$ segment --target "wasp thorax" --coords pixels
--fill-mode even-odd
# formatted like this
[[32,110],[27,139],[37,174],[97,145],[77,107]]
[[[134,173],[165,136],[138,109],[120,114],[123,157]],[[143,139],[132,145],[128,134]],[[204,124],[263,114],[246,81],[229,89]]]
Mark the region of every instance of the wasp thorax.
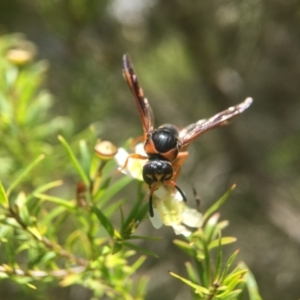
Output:
[[152,139],[155,145],[156,150],[160,153],[164,153],[169,151],[178,147],[178,141],[177,137],[172,130],[163,127],[156,130],[152,133]]
[[171,179],[173,175],[173,169],[172,165],[169,161],[165,160],[150,160],[144,165],[143,170],[143,178],[146,183],[150,186],[155,182],[161,182],[166,181]]

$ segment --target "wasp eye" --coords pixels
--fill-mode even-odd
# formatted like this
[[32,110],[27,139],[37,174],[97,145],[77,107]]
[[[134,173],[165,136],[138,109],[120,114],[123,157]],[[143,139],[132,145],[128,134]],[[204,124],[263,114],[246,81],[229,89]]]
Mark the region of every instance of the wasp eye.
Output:
[[144,165],[143,170],[143,178],[146,183],[150,186],[155,182],[162,182],[165,180],[169,180],[172,178],[173,174],[173,169],[172,165],[169,161],[165,160],[150,160]]

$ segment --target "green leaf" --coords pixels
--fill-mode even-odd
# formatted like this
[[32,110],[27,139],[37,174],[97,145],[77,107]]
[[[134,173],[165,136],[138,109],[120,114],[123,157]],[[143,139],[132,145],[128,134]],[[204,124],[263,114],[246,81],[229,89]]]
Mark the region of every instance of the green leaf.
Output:
[[[225,237],[221,239],[221,245],[225,245],[230,244],[236,242],[237,239],[234,237]],[[210,251],[211,250],[214,248],[218,247],[219,241],[220,240],[215,240],[211,242],[210,242],[208,247]]]
[[198,281],[198,279],[195,269],[194,269],[192,264],[190,262],[186,262],[185,264],[189,278],[191,281],[196,282]]
[[131,266],[131,272],[129,273],[133,274],[138,270],[145,261],[147,258],[147,256],[143,255],[139,257]]
[[232,281],[234,281],[243,277],[244,274],[248,272],[248,269],[243,269],[239,270],[234,270],[233,272],[226,276],[226,278],[224,280],[224,285],[230,285]]
[[[112,179],[113,178],[109,177],[105,178],[105,179],[98,176],[97,175],[94,179],[93,184],[93,200],[94,202],[98,202],[99,199],[102,199],[102,197],[106,191],[109,187],[110,183]],[[100,182],[101,184],[100,188],[98,187],[99,185]],[[109,198],[108,199],[109,201]]]
[[45,194],[38,193],[34,193],[34,196],[37,198],[41,199],[43,201],[49,201],[63,206],[69,210],[73,210],[72,211],[75,209],[75,205],[73,201],[71,201],[56,197],[47,195]]
[[42,237],[40,233],[37,228],[32,226],[28,226],[27,229],[36,239],[41,240],[42,240]]
[[131,243],[127,241],[125,241],[121,243],[123,244],[123,245],[129,248],[134,250],[145,254],[149,256],[151,256],[155,258],[158,258],[157,254],[156,254],[153,252],[143,248],[135,244]]
[[8,239],[6,238],[13,234],[13,228],[10,226],[5,225],[1,224],[0,229],[0,241],[3,242],[2,238],[3,239]]
[[127,200],[125,199],[121,199],[104,208],[103,211],[107,217],[109,217],[113,215],[116,211],[117,210],[124,205],[124,202],[125,204]]
[[218,213],[216,213],[208,219],[205,225],[204,230],[204,235],[207,242],[208,243],[210,243],[212,239],[214,239],[216,236],[218,232],[217,228],[219,217],[220,219],[220,214]]
[[177,240],[177,239],[173,241],[174,244],[190,256],[193,257],[195,256],[195,252],[193,248],[193,246],[192,246],[187,242],[181,240]]
[[249,298],[251,300],[262,300],[262,297],[260,296],[258,286],[254,277],[251,271],[250,271],[245,263],[240,263],[239,266],[241,268],[247,268],[248,270],[244,277],[246,282],[247,290],[248,288]]
[[220,279],[220,283],[222,283],[222,285],[225,278],[228,274],[230,268],[232,264],[239,252],[239,250],[236,250],[229,258],[227,262],[224,270],[223,271]]
[[220,295],[216,296],[216,299],[225,300],[236,300],[238,295],[243,291],[240,289],[238,289],[230,292],[226,295],[218,296]]
[[26,283],[27,286],[32,289],[36,290],[38,288],[36,286],[30,283]]
[[127,235],[128,235],[129,229],[131,229],[133,224],[137,224],[144,218],[147,213],[148,209],[148,205],[147,203],[143,204],[144,197],[142,191],[142,183],[138,183],[138,194],[137,199],[134,204],[131,208],[131,210],[128,215],[126,219],[122,222],[121,231],[122,236]]
[[45,157],[46,156],[42,154],[33,162],[27,167],[23,171],[8,188],[7,191],[7,197],[9,197],[9,196],[12,191],[23,179],[25,177],[29,174],[32,169],[42,161]]
[[206,241],[203,241],[204,260],[205,268],[205,275],[207,275],[203,278],[206,280],[201,283],[205,286],[209,286],[211,282],[211,275],[212,275],[210,271],[212,268],[210,254]]
[[[108,201],[112,199],[112,197],[130,183],[133,179],[127,176],[124,176],[115,182],[109,187],[104,190],[102,190],[102,187],[100,191],[95,195],[94,199],[98,199],[100,195],[99,204],[102,206]],[[99,192],[103,193],[102,194],[101,197]]]
[[145,240],[156,240],[154,241],[158,240],[161,240],[162,238],[163,237],[149,236],[142,236],[132,235],[128,238],[130,239],[134,239]]
[[117,241],[118,242],[114,242],[112,249],[112,254],[116,254],[117,253],[123,249],[123,245],[122,243]]
[[0,183],[0,203],[4,208],[8,208],[9,204],[8,197],[7,199],[6,193],[1,182]]
[[85,174],[89,174],[90,170],[91,158],[90,152],[88,148],[87,144],[85,140],[80,140],[79,145],[80,152],[81,156],[81,160],[82,164]]
[[47,229],[50,229],[54,222],[53,220],[59,215],[63,213],[66,210],[64,206],[57,206],[50,211],[42,218],[41,223],[44,225],[46,225]]
[[91,159],[89,167],[89,173],[88,173],[91,180],[94,181],[98,174],[98,170],[101,162],[99,159],[99,157],[95,154],[94,154]]
[[32,268],[38,265],[47,263],[48,262],[54,259],[57,255],[54,251],[47,250],[49,251],[40,254],[35,257],[35,258],[28,262],[28,267],[31,268]]
[[223,220],[223,221],[218,222],[216,226],[217,231],[221,231],[227,227],[228,227],[229,223],[227,220]]
[[145,295],[147,290],[148,285],[148,281],[149,281],[148,277],[145,276],[141,278],[137,281],[136,288],[136,298],[134,299],[145,299]]
[[111,237],[115,236],[114,235],[114,230],[113,226],[107,217],[102,213],[100,209],[95,206],[92,206],[91,209],[96,215],[98,219],[102,225],[106,230]]
[[58,180],[56,181],[50,182],[46,184],[40,186],[33,191],[32,194],[37,193],[41,193],[46,191],[55,187],[61,186],[63,183],[63,181],[62,180]]
[[219,209],[222,204],[226,201],[234,189],[235,189],[236,185],[232,185],[232,186],[221,198],[208,209],[205,213],[203,217],[203,222],[205,222],[213,213]]
[[[217,253],[216,264],[215,273],[215,277],[214,282],[218,282],[221,274],[222,260],[222,239],[221,232],[219,232],[218,246]],[[210,244],[209,247],[210,249]]]
[[59,141],[62,143],[74,167],[84,184],[88,187],[89,187],[90,183],[88,178],[83,169],[80,165],[71,148],[64,138],[62,136],[58,136]]
[[[117,169],[116,162],[112,159],[108,161],[107,161],[102,169],[102,176],[105,177],[109,176],[110,177],[116,174],[116,167]],[[96,156],[98,160],[100,159],[98,158],[100,157]]]
[[203,296],[203,294],[209,295],[210,294],[209,290],[190,281],[172,272],[170,272],[170,276],[171,275],[176,278],[177,278],[188,285],[194,289],[195,289],[196,293],[197,293],[201,296]]
[[27,225],[29,225],[31,222],[30,215],[28,211],[26,203],[27,203],[27,199],[25,194],[24,192],[20,192],[17,197],[15,201],[15,204],[18,208],[18,213],[21,220]]

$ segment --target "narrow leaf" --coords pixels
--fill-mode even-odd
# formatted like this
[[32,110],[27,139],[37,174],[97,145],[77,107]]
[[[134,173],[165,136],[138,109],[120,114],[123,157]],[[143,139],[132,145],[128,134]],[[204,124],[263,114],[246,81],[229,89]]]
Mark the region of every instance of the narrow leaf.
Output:
[[[225,245],[230,244],[236,242],[237,239],[234,237],[225,237],[221,239],[221,245]],[[210,242],[208,247],[210,251],[211,250],[214,248],[218,247],[219,243],[219,240],[215,240],[211,242]]]
[[33,193],[41,193],[46,191],[55,187],[61,186],[63,183],[63,181],[62,180],[58,180],[56,181],[50,182],[41,186],[40,186],[33,191]]
[[[219,281],[219,278],[221,274],[222,260],[222,239],[221,232],[219,232],[218,246],[217,253],[216,264],[215,273],[215,277],[214,281],[217,282]],[[210,244],[209,247],[210,249]]]
[[243,291],[240,289],[238,289],[230,292],[226,295],[223,294],[222,296],[220,295],[217,296],[216,299],[227,300],[236,300],[238,295]]
[[196,292],[202,296],[202,294],[210,295],[208,294],[210,294],[209,290],[204,287],[198,285],[178,275],[172,272],[170,272],[170,276],[171,275],[176,278],[180,280],[188,285],[194,289],[195,289]]
[[218,210],[223,203],[227,200],[233,190],[235,189],[236,185],[234,184],[221,198],[208,209],[205,213],[203,217],[203,222],[205,222],[214,212]]
[[148,209],[148,205],[147,203],[143,204],[144,197],[142,191],[142,183],[138,183],[138,194],[137,199],[132,207],[127,217],[122,223],[121,230],[121,234],[123,235],[128,233],[128,229],[132,228],[132,224],[135,224],[143,219],[147,213]]
[[17,197],[15,201],[15,204],[18,208],[18,213],[20,218],[25,224],[29,225],[31,222],[30,215],[27,206],[27,198],[25,193],[24,192],[20,192]]
[[28,226],[27,229],[36,239],[41,240],[42,240],[42,237],[40,233],[37,228],[32,226]]
[[131,239],[147,240],[161,240],[162,238],[163,237],[149,236],[143,236],[131,235],[130,238]]
[[91,157],[87,144],[85,140],[80,140],[79,145],[80,152],[81,156],[81,160],[82,164],[85,174],[89,174],[90,173]]
[[198,279],[195,269],[194,269],[192,264],[190,262],[186,262],[185,264],[189,278],[191,281],[196,282],[198,281]]
[[36,286],[30,283],[26,283],[26,285],[30,288],[34,290],[38,289],[37,288]]
[[222,273],[220,280],[220,282],[222,285],[225,278],[228,274],[230,268],[232,264],[239,252],[239,250],[236,250],[229,258],[226,264],[225,268]]
[[6,193],[1,182],[0,183],[0,203],[4,208],[8,208],[9,204],[8,197],[7,199]]
[[208,244],[207,246],[206,241],[203,241],[204,260],[206,274],[205,281],[203,283],[204,286],[209,286],[211,282],[211,275],[212,275],[210,271],[212,267],[211,262],[210,253],[208,248]]
[[12,191],[24,178],[25,177],[29,174],[32,169],[42,161],[45,157],[45,155],[41,154],[43,155],[41,155],[27,167],[23,171],[8,188],[7,191],[7,197],[9,197],[9,196]]
[[209,218],[206,223],[204,228],[204,232],[205,240],[206,240],[208,244],[213,240],[211,239],[215,239],[218,232],[217,225],[218,225],[218,221],[220,217],[220,215],[219,213],[215,213],[213,216],[209,217]]
[[243,275],[249,271],[246,269],[242,269],[240,270],[234,271],[227,276],[224,281],[224,285],[229,285],[231,282],[232,281],[236,279],[236,278],[238,279],[242,278]]
[[127,200],[126,199],[122,199],[120,200],[119,200],[104,208],[103,210],[106,216],[109,217],[118,209],[123,205],[124,205],[124,202],[125,204]]
[[136,286],[136,298],[134,299],[144,299],[145,297],[146,292],[148,287],[148,281],[149,281],[148,277],[144,276],[145,277],[141,277],[137,282],[135,281],[137,285]]
[[96,215],[98,219],[102,225],[106,230],[111,237],[115,236],[114,235],[114,230],[113,226],[107,217],[102,213],[100,209],[95,206],[92,206],[91,208],[92,210]]
[[71,148],[64,138],[62,136],[58,136],[59,141],[62,143],[74,167],[81,179],[87,187],[88,185],[89,187],[89,180],[87,176],[84,171],[80,165]]
[[248,270],[244,277],[245,278],[250,300],[262,300],[262,297],[260,296],[258,286],[255,279],[253,274],[249,270],[245,263],[241,263],[240,262],[239,267],[243,268],[247,268]]
[[71,208],[71,210],[75,208],[75,205],[73,201],[70,201],[56,197],[47,195],[45,194],[38,193],[34,193],[34,196],[37,198],[41,199],[43,201],[48,201],[61,205],[70,210]]
[[[127,176],[124,176],[115,182],[109,187],[107,188],[99,200],[100,200],[101,207],[102,206],[108,201],[117,193],[130,183],[133,179]],[[97,199],[99,195],[98,193],[95,195],[95,199]],[[103,189],[99,190],[102,191],[102,190]]]
[[123,244],[123,245],[129,248],[139,252],[144,253],[144,254],[149,255],[155,258],[158,258],[157,254],[156,254],[153,252],[143,248],[135,244],[125,241],[121,243]]
[[132,274],[140,268],[140,266],[144,263],[147,258],[147,256],[143,255],[141,256],[131,265],[131,270],[133,271],[129,272]]
[[188,243],[184,241],[180,240],[174,240],[173,243],[182,250],[190,256],[193,257],[195,256],[195,252],[191,245]]

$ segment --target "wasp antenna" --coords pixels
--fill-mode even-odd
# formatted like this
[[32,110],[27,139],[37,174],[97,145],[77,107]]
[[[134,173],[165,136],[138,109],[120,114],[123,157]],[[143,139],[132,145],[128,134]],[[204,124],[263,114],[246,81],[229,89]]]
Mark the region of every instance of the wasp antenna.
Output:
[[187,202],[186,196],[185,195],[183,191],[175,184],[174,187],[178,190],[182,197],[185,202]]
[[149,199],[149,214],[152,218],[154,215],[154,214],[152,202],[152,194],[150,194]]
[[149,186],[150,190],[149,197],[149,213],[152,218],[154,215],[153,207],[153,203],[152,199],[154,191],[156,190],[157,184],[156,182],[151,185],[153,186]]

